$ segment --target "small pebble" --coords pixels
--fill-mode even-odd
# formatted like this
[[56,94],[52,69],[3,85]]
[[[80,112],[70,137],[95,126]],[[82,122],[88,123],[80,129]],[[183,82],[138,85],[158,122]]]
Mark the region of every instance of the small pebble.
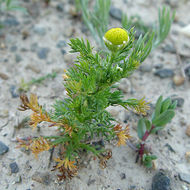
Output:
[[3,142],[1,142],[0,140],[0,155],[2,155],[9,151],[8,145],[7,147]]
[[190,66],[185,69],[185,73],[189,78],[190,80]]
[[69,38],[74,34],[75,30],[73,26],[69,26],[68,25],[67,30],[64,31],[64,35]]
[[66,51],[63,49],[61,49],[61,51],[62,55],[66,54]]
[[177,8],[178,6],[179,1],[177,0],[165,0],[165,3],[169,5],[173,8]]
[[122,17],[122,13],[121,9],[119,9],[115,7],[111,6],[110,9],[110,10],[109,14],[114,18],[117,20],[121,21]]
[[19,25],[20,24],[16,18],[14,17],[9,17],[11,18],[6,18],[3,22],[3,26],[11,27],[15,27]]
[[172,102],[177,101],[177,107],[182,107],[184,105],[184,101],[185,101],[183,98],[174,96],[172,98],[171,96]]
[[125,173],[122,173],[120,174],[121,180],[126,179],[126,177]]
[[22,57],[20,55],[16,54],[15,57],[15,58],[16,63],[20,63],[18,62],[22,61]]
[[96,180],[94,179],[89,179],[87,183],[88,186],[90,186],[90,185],[95,183]]
[[62,40],[61,40],[57,43],[56,47],[59,48],[63,48],[67,46],[67,45],[66,41]]
[[64,57],[64,61],[69,64],[70,64],[74,63],[74,59],[73,55],[69,54],[65,54]]
[[152,190],[170,190],[170,178],[167,176],[161,171],[160,171],[153,177],[152,184]]
[[129,190],[135,190],[137,188],[135,187],[137,186],[133,185],[131,186],[130,186]]
[[104,146],[104,141],[103,140],[99,140],[101,141],[92,142],[92,145],[94,145],[96,150],[101,150]]
[[190,24],[180,29],[180,32],[185,35],[185,36],[190,37]]
[[161,63],[159,63],[155,65],[154,68],[157,69],[162,69],[163,68],[163,64]]
[[69,10],[70,15],[73,17],[78,17],[80,15],[79,12],[78,12],[76,7],[75,6],[71,6]]
[[175,76],[174,75],[174,74],[173,70],[169,69],[160,69],[158,70],[153,74],[161,78],[167,78]]
[[180,180],[189,184],[190,184],[190,175],[185,173],[179,173],[178,175]]
[[190,125],[189,125],[186,130],[186,135],[190,137]]
[[9,110],[5,109],[6,110],[0,110],[0,118],[5,118],[9,116]]
[[189,190],[189,188],[187,186],[183,185],[182,186],[182,190]]
[[121,90],[125,93],[129,92],[131,90],[129,90],[131,85],[130,84],[129,80],[125,78],[124,78],[120,80],[118,87],[119,90]]
[[40,73],[41,70],[37,67],[30,64],[29,63],[26,67],[26,69],[32,70],[32,71],[36,73]]
[[12,98],[16,98],[20,96],[19,95],[17,91],[17,89],[15,85],[11,85],[9,89],[12,96]]
[[34,32],[40,36],[45,36],[46,34],[46,28],[39,26],[35,26],[33,29]]
[[114,117],[117,117],[118,116],[120,111],[116,108],[114,107],[110,108],[108,109],[110,110],[108,110],[110,114]]
[[62,12],[64,11],[64,7],[63,3],[59,3],[56,7],[57,11]]
[[139,67],[139,69],[140,71],[145,72],[151,72],[152,68],[152,66],[147,64],[145,65],[146,64],[142,65]]
[[22,39],[25,40],[30,36],[30,35],[29,31],[25,30],[23,31],[22,32]]
[[17,46],[12,46],[10,49],[11,52],[13,52],[17,51]]
[[9,166],[11,170],[11,173],[18,173],[19,172],[19,168],[16,162],[14,162],[9,165]]
[[168,44],[167,44],[162,48],[164,52],[167,52],[175,54],[176,53],[176,49],[172,46]]
[[17,177],[16,178],[12,184],[21,183],[22,181],[22,177],[20,175]]
[[175,75],[173,78],[173,81],[176,86],[180,86],[180,85],[184,84],[185,78],[183,76],[179,75]]
[[166,143],[165,145],[168,149],[170,152],[176,153],[176,152],[170,144]]
[[39,48],[37,51],[38,58],[41,59],[46,59],[50,50],[49,48]]
[[185,155],[187,162],[189,162],[190,164],[190,152],[186,152]]
[[8,80],[9,78],[9,76],[4,73],[0,73],[0,78],[4,80]]
[[30,49],[33,53],[34,52],[38,49],[38,43],[32,43],[30,47]]

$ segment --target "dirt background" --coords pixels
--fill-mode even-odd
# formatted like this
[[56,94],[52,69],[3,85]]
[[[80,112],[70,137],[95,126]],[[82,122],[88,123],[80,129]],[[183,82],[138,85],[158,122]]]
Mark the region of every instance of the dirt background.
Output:
[[[161,169],[164,169],[171,181],[171,190],[188,190],[190,187],[188,183],[179,180],[178,176],[181,172],[188,174],[190,180],[190,164],[185,156],[186,152],[190,152],[190,137],[185,133],[190,123],[190,82],[188,76],[184,74],[184,71],[190,64],[190,38],[182,32],[183,28],[190,24],[190,0],[169,0],[165,1],[157,0],[112,0],[112,5],[117,8],[130,15],[139,14],[145,23],[150,24],[157,19],[157,10],[165,4],[169,4],[174,9],[176,9],[176,18],[169,36],[161,46],[153,52],[140,68],[128,79],[123,79],[119,86],[128,97],[141,98],[144,96],[154,105],[157,98],[161,94],[165,97],[176,95],[182,102],[177,108],[175,117],[169,125],[162,131],[148,140],[154,154],[158,156],[155,170],[149,170],[135,163],[136,153],[127,146],[123,147],[116,147],[114,142],[106,145],[113,149],[113,156],[108,163],[108,167],[104,170],[100,168],[97,160],[94,161],[90,156],[85,159],[83,166],[79,171],[79,175],[70,181],[57,182],[56,172],[51,172],[52,165],[48,169],[48,165],[50,153],[46,152],[42,153],[37,161],[30,152],[15,148],[17,145],[15,141],[16,137],[20,137],[46,135],[55,133],[54,129],[46,128],[32,131],[28,126],[18,129],[18,125],[28,113],[24,113],[17,110],[20,103],[17,90],[21,80],[29,81],[33,78],[43,76],[54,71],[57,72],[56,78],[47,80],[41,84],[31,86],[28,95],[32,92],[38,95],[40,104],[45,105],[48,110],[56,99],[63,99],[66,93],[62,81],[62,75],[65,69],[71,66],[75,56],[69,54],[69,47],[67,44],[71,37],[86,38],[95,45],[93,38],[80,19],[74,19],[71,14],[74,5],[68,0],[53,0],[47,8],[43,1],[34,0],[36,1],[24,0],[21,4],[28,9],[29,14],[26,15],[20,12],[10,12],[5,14],[1,14],[1,20],[5,26],[0,31],[0,140],[10,148],[8,152],[0,156],[0,189],[17,190],[40,190],[44,189],[51,190],[130,190],[150,190],[153,176]],[[127,121],[130,125],[131,133],[136,139],[136,130],[138,118],[136,115],[126,111],[119,107],[109,107],[110,112],[124,125]],[[173,70],[175,76],[184,76],[184,83],[176,86],[172,77],[161,78],[155,75],[157,68]],[[12,173],[10,167],[13,162],[17,163],[19,170],[17,173]],[[121,26],[120,22],[111,18],[110,27]],[[175,152],[170,151],[172,147]]]

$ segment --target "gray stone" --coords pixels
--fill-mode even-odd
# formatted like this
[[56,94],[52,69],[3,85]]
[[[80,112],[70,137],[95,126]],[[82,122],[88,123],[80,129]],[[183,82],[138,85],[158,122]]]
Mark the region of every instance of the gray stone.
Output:
[[33,53],[34,52],[38,49],[38,43],[32,43],[30,47],[30,49]]
[[17,45],[16,47],[15,45],[11,47],[10,50],[12,52],[18,51],[17,50]]
[[152,68],[152,66],[151,65],[147,65],[143,64],[145,65],[141,65],[139,68],[140,71],[145,72],[151,72]]
[[118,87],[118,89],[123,91],[125,93],[130,92],[131,85],[130,84],[129,80],[125,78],[124,78],[120,80]]
[[14,162],[9,165],[9,166],[11,170],[11,173],[18,173],[19,172],[19,168],[16,162]]
[[16,54],[15,57],[15,58],[16,63],[20,63],[18,62],[22,61],[22,57],[20,55]]
[[9,78],[9,76],[7,74],[3,73],[0,72],[0,78],[4,80],[8,80]]
[[122,17],[122,11],[119,9],[115,7],[111,6],[110,9],[110,10],[109,14],[114,18],[117,20],[121,21]]
[[37,54],[39,58],[40,59],[46,59],[50,50],[49,48],[40,48],[37,50]]
[[56,47],[58,48],[62,48],[67,46],[67,45],[66,41],[62,40],[61,40],[57,43]]
[[190,66],[185,69],[185,73],[189,78],[190,80]]
[[66,52],[64,49],[61,49],[61,53],[64,55]]
[[[101,150],[105,145],[104,146],[104,141],[103,140],[99,140],[99,141],[92,142],[92,145],[95,146],[96,151],[97,150]],[[99,124],[99,126],[100,126],[100,125]]]
[[125,173],[122,173],[120,174],[121,180],[126,179],[126,177]]
[[168,44],[167,44],[162,48],[164,52],[167,52],[175,54],[176,53],[176,49],[172,46]]
[[184,101],[185,101],[183,98],[174,96],[172,98],[171,96],[172,102],[177,101],[177,107],[182,107],[184,105]]
[[19,175],[20,176],[16,177],[13,183],[14,184],[21,183],[22,181],[22,177]]
[[89,178],[88,182],[87,183],[88,186],[90,186],[90,185],[95,183],[96,180],[94,179]]
[[154,74],[159,77],[162,78],[167,78],[175,76],[174,75],[174,74],[173,70],[169,69],[160,69],[158,70],[154,73]]
[[29,64],[24,68],[31,70],[36,73],[40,73],[41,70],[39,68],[39,66],[38,68],[35,64],[35,66],[31,64]]
[[16,18],[14,17],[9,17],[11,18],[6,18],[3,23],[3,26],[11,27],[15,27],[19,25],[20,24]]
[[166,143],[165,145],[168,149],[170,152],[176,153],[176,152],[170,144]]
[[190,184],[190,175],[185,173],[179,173],[178,175],[180,180],[189,184]]
[[153,177],[152,184],[152,190],[170,190],[170,178],[167,176],[161,171],[160,171]]
[[135,187],[137,186],[133,185],[129,187],[131,188],[128,190],[135,190],[137,188]]
[[17,91],[17,89],[15,85],[11,85],[9,89],[12,96],[12,98],[16,98],[20,96],[19,95]]
[[46,29],[44,27],[36,26],[33,28],[33,31],[37,34],[41,36],[44,36],[46,33]]
[[9,151],[8,145],[7,147],[3,142],[1,142],[0,140],[0,155],[2,155]]
[[63,3],[59,3],[56,7],[57,11],[62,12],[64,11],[64,7]]
[[173,8],[177,8],[179,4],[179,0],[165,0],[166,5],[167,4]]

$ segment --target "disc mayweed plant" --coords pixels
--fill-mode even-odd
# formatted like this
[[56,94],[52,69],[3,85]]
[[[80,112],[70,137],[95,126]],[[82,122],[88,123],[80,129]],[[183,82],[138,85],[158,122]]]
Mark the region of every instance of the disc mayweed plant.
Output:
[[[79,168],[79,161],[81,152],[92,152],[100,161],[102,168],[106,167],[107,160],[111,158],[112,154],[111,150],[103,148],[103,146],[99,147],[92,142],[99,140],[108,141],[112,139],[118,139],[117,146],[129,144],[130,141],[129,126],[124,127],[114,119],[106,109],[110,106],[120,105],[126,109],[145,116],[148,109],[149,109],[148,102],[143,98],[139,100],[132,98],[125,100],[121,91],[117,89],[115,83],[126,77],[129,77],[147,57],[151,51],[154,34],[141,37],[135,42],[133,28],[129,32],[120,28],[113,28],[106,33],[103,39],[109,51],[102,56],[101,52],[93,53],[93,49],[88,41],[85,42],[79,39],[70,39],[71,53],[79,53],[75,65],[64,74],[64,85],[67,92],[67,97],[63,100],[57,100],[53,107],[54,109],[48,112],[38,104],[37,95],[31,94],[29,99],[26,95],[21,95],[22,104],[19,109],[22,111],[28,110],[32,110],[30,125],[34,128],[39,125],[45,122],[49,124],[49,127],[58,127],[59,131],[57,136],[46,136],[35,138],[17,139],[20,143],[20,147],[24,147],[31,150],[37,158],[40,152],[49,150],[56,147],[61,146],[61,150],[60,157],[54,159],[56,163],[53,170],[58,170],[61,172],[60,179],[70,178],[76,175]],[[156,104],[156,108],[151,121],[143,117],[139,120],[138,127],[138,135],[140,140],[137,146],[132,145],[137,153],[137,161],[139,157],[142,163],[148,167],[152,167],[152,160],[157,158],[145,149],[145,142],[148,136],[163,128],[174,116],[174,110],[177,103],[172,103],[170,98],[163,101],[161,96]]]

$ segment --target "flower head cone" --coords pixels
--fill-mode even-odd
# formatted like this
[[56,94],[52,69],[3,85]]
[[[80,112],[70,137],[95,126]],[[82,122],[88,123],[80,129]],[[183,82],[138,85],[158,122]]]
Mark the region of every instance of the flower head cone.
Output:
[[119,28],[113,28],[109,30],[105,33],[105,34],[103,38],[105,43],[105,44],[110,51],[118,51],[124,48],[127,44],[127,43],[129,40],[128,32],[126,30]]

